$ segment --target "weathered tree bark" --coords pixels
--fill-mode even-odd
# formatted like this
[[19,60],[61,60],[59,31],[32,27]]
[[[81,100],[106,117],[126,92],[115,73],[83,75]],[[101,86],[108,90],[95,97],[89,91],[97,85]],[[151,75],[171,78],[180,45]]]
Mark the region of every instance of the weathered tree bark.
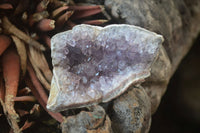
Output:
[[[160,54],[155,62],[152,67],[151,75],[142,85],[143,88],[139,87],[140,88],[133,87],[127,92],[112,102],[108,103],[107,106],[103,105],[111,120],[112,128],[114,132],[125,133],[145,133],[149,131],[151,119],[151,114],[155,113],[159,105],[161,99],[167,87],[169,81],[171,77],[177,68],[180,62],[190,49],[193,41],[197,36],[200,31],[200,1],[198,0],[130,0],[105,0],[105,5],[107,10],[110,11],[111,15],[114,19],[114,23],[123,23],[136,25],[147,29],[163,35],[165,39],[163,45],[160,49]],[[64,126],[63,131],[68,129],[70,127],[70,131],[71,129],[76,127],[68,126]],[[98,132],[99,128],[96,128],[96,132]],[[86,0],[90,1],[94,2],[94,0]],[[69,123],[64,123],[69,126]],[[100,127],[103,124],[99,124]]]

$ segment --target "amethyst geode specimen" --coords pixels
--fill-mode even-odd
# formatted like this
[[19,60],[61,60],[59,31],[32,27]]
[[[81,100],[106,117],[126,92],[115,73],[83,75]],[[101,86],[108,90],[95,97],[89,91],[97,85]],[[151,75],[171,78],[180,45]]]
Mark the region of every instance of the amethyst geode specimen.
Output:
[[139,27],[124,24],[120,25],[111,25],[104,27],[86,25],[82,24],[75,27],[71,30],[57,34],[52,38],[51,43],[53,70],[53,77],[51,85],[51,89],[47,107],[50,111],[60,111],[72,108],[77,108],[109,101],[123,93],[132,84],[140,84],[144,79],[150,75],[150,71],[151,65],[156,57],[159,46],[163,41],[163,37]]

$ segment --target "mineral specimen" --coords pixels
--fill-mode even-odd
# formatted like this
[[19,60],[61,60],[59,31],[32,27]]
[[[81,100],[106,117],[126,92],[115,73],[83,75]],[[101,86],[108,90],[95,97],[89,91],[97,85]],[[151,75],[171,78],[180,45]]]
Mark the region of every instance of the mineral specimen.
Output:
[[48,101],[47,108],[52,111],[60,111],[72,108],[78,108],[96,104],[103,102],[107,102],[115,98],[124,92],[132,84],[139,84],[144,81],[144,79],[150,75],[150,68],[158,53],[159,45],[164,41],[162,36],[144,29],[136,26],[123,24],[119,25],[111,25],[104,27],[92,26],[83,24],[74,27],[72,30],[57,34],[52,38],[51,43],[53,70],[53,79],[52,79],[50,95]]

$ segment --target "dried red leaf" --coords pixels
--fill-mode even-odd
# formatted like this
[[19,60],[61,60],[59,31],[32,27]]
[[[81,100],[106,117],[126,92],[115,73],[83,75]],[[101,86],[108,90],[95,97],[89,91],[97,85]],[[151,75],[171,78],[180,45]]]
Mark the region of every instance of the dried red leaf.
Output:
[[16,101],[27,102],[35,102],[36,100],[34,96],[17,96],[19,97],[14,97],[13,99],[16,103]]
[[59,27],[63,26],[65,22],[70,18],[68,17],[71,17],[73,13],[73,11],[67,11],[67,12],[60,16],[56,21],[56,26]]
[[69,26],[70,30],[71,29],[75,26],[77,25],[73,22],[69,20],[65,23]]
[[15,132],[20,132],[19,126],[18,126],[17,122],[19,121],[19,117],[17,113],[15,111],[14,107],[14,103],[13,98],[16,97],[18,88],[18,85],[20,73],[20,62],[19,57],[17,53],[14,49],[8,49],[3,55],[2,59],[3,75],[4,77],[6,90],[5,95],[5,106],[7,113],[8,120],[10,121],[10,124],[14,131]]
[[8,36],[4,35],[0,35],[0,55],[4,52],[11,43],[11,40]]
[[45,45],[46,43],[48,47],[51,48],[51,42],[50,44],[51,38],[47,35],[43,35],[42,38],[45,43]]
[[16,109],[17,113],[21,116],[20,117],[26,116],[25,115],[29,114],[29,112],[25,110],[21,109]]
[[35,123],[33,122],[29,122],[27,119],[24,124],[20,129],[22,131],[30,127]]
[[29,25],[32,26],[37,22],[41,21],[41,20],[49,17],[49,13],[46,11],[41,11],[43,12],[39,12],[35,13],[29,17]]
[[5,96],[5,86],[3,81],[3,77],[1,73],[0,76],[0,103],[2,103],[3,104]]
[[54,29],[55,27],[54,22],[55,24],[55,21],[50,19],[42,19],[37,25],[38,29],[42,31],[50,31]]
[[[32,67],[29,64],[27,68],[28,69],[29,75],[31,79],[32,83],[29,81],[26,82],[28,83],[27,86],[29,84],[30,89],[31,88],[33,94],[43,107],[51,116],[59,122],[62,122],[63,121],[63,117],[60,113],[56,113],[50,112],[46,109],[47,98],[48,98],[44,90],[44,89],[38,80],[34,72]],[[30,84],[34,83],[33,84],[33,85]]]
[[70,18],[73,20],[75,20],[83,18],[97,14],[102,12],[103,8],[95,8],[97,9],[85,10],[79,10],[75,11],[74,15]]
[[100,25],[109,21],[107,20],[97,19],[99,20],[94,20],[84,21],[83,24],[87,24],[96,25]]
[[13,9],[13,6],[11,4],[7,3],[3,4],[1,4],[0,7],[0,9]]
[[93,6],[89,5],[85,5],[87,6],[69,6],[69,10],[76,10],[74,11],[79,10],[88,10],[101,9],[101,6],[99,5],[91,5]]

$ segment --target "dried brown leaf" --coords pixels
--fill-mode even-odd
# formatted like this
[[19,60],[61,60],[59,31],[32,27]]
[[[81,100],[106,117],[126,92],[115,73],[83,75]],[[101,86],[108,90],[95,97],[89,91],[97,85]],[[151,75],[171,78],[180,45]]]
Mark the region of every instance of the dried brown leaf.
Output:
[[32,60],[32,65],[34,62],[34,65],[38,67],[42,72],[42,73],[45,77],[49,83],[51,83],[52,75],[52,73],[50,69],[49,68],[48,64],[44,55],[42,52],[30,46],[29,48],[30,54],[31,57],[33,61]]
[[68,9],[70,7],[66,6],[62,6],[64,7],[60,7],[56,9],[52,12],[52,18],[53,18],[57,17],[60,13]]
[[25,43],[15,36],[13,35],[11,36],[14,42],[17,49],[17,51],[20,57],[20,61],[22,73],[22,76],[24,76],[26,72],[27,60],[27,55],[25,45]]
[[45,49],[45,47],[41,44],[33,39],[25,33],[20,30],[16,27],[9,21],[7,17],[5,17],[1,20],[3,20],[2,22],[3,26],[2,24],[3,27],[6,31],[7,32],[11,34],[13,34],[28,44],[33,46],[38,49],[44,51]]
[[49,17],[49,13],[46,11],[41,11],[43,12],[39,12],[35,13],[29,17],[29,25],[31,26],[35,23],[41,21],[41,20]]
[[34,60],[29,52],[29,56],[28,54],[29,58],[29,59],[33,67],[33,69],[34,69],[37,76],[40,81],[44,86],[47,90],[50,90],[51,86],[50,85],[44,77],[43,75],[37,66],[36,63],[35,58]]
[[31,115],[38,116],[40,115],[40,110],[41,112],[40,107],[40,105],[39,104],[35,104],[31,110],[29,111]]
[[75,11],[67,11],[67,12],[60,16],[56,21],[56,26],[59,27],[63,26],[66,21],[71,17],[74,12]]
[[54,0],[49,0],[50,3],[54,4],[55,7],[66,6],[68,3],[64,1]]

